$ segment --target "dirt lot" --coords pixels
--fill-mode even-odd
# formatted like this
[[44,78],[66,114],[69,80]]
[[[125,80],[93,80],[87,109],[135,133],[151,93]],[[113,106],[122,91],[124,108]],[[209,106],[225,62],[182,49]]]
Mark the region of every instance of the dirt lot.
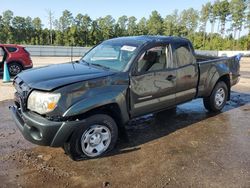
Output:
[[[233,87],[232,100],[228,102],[222,113],[216,114],[207,113],[203,107],[201,99],[179,106],[176,112],[165,111],[154,115],[146,120],[141,119],[136,121],[127,127],[128,135],[128,140],[120,139],[114,152],[108,156],[98,159],[75,162],[66,156],[61,148],[52,148],[33,145],[24,139],[12,120],[8,108],[12,103],[14,89],[11,84],[3,84],[0,79],[0,187],[99,187],[213,187],[250,187],[250,63],[250,59],[243,59],[241,63],[241,81],[237,86]],[[33,58],[34,66],[41,66],[51,62],[58,62],[69,61],[69,58]]]

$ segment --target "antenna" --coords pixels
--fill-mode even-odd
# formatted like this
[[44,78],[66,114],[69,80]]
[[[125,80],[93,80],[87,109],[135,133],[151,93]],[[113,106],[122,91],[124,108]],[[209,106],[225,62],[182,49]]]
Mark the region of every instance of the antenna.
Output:
[[73,62],[73,45],[71,45],[71,62]]
[[71,41],[71,62],[73,62],[73,50],[74,40],[74,36]]

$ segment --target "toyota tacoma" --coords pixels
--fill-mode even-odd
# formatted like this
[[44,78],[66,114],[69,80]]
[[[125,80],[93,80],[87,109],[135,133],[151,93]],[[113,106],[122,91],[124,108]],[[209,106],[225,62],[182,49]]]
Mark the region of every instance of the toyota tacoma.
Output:
[[94,47],[78,61],[27,70],[17,75],[12,83],[16,89],[14,104],[10,109],[15,122],[25,138],[34,144],[56,147],[63,147],[66,153],[74,160],[86,158],[96,158],[112,150],[117,142],[118,134],[129,121],[137,117],[171,108],[196,98],[203,98],[204,107],[209,111],[219,112],[230,98],[231,87],[239,81],[239,59],[235,57],[220,57],[199,56],[195,54],[192,44],[188,39],[178,37],[156,36],[135,36],[110,39],[105,41]]

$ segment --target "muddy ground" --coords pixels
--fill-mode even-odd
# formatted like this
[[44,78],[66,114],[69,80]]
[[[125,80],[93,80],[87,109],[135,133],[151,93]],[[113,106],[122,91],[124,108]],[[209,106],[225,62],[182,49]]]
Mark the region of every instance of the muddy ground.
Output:
[[[12,102],[14,89],[11,84],[3,84],[0,79],[0,187],[95,187],[188,187],[250,187],[250,59],[242,59],[241,64],[241,72],[242,76],[239,84],[233,88],[231,100],[227,104],[222,113],[216,114],[208,113],[204,108],[201,99],[179,106],[176,112],[166,111],[156,114],[146,119],[140,119],[127,126],[128,140],[120,139],[114,152],[102,158],[75,162],[65,155],[62,149],[37,146],[30,143],[24,139],[12,120],[8,107]],[[35,66],[45,65],[49,58],[33,58]],[[57,62],[54,57],[51,62]],[[64,59],[57,59],[58,63]]]

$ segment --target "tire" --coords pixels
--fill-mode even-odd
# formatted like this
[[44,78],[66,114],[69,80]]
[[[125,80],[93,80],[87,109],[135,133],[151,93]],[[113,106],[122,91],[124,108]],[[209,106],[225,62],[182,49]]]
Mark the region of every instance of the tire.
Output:
[[96,158],[102,156],[107,153],[113,149],[117,141],[118,135],[118,130],[116,122],[110,116],[103,114],[98,114],[88,117],[85,123],[77,128],[73,133],[71,137],[68,142],[64,144],[64,149],[65,153],[69,155],[73,160],[78,160]]
[[23,69],[22,65],[18,64],[20,63],[13,62],[8,64],[8,69],[11,76],[15,76],[20,73]]
[[204,107],[209,111],[214,112],[218,112],[222,110],[226,103],[228,96],[228,88],[225,82],[221,81],[217,83],[213,90],[211,95],[210,96],[203,99]]

